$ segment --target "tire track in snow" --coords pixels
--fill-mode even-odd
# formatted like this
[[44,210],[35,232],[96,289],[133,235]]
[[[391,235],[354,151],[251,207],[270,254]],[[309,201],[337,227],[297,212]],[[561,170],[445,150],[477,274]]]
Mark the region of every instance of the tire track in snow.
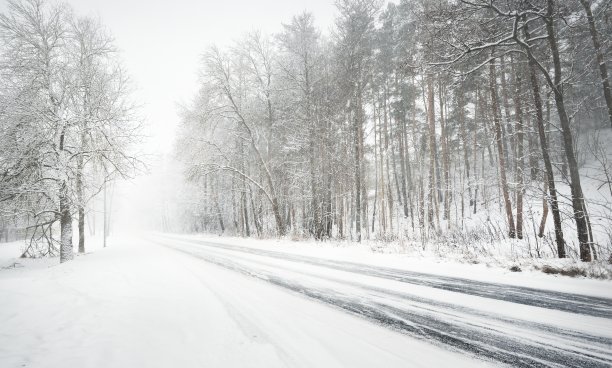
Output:
[[[198,247],[197,251],[187,250],[182,247],[164,242],[158,243],[224,268],[232,270],[248,276],[257,278],[366,318],[408,335],[421,338],[487,359],[518,367],[607,367],[612,365],[612,357],[605,353],[605,346],[612,346],[612,340],[601,337],[591,337],[541,324],[531,324],[525,321],[515,321],[527,328],[531,327],[574,340],[582,340],[580,346],[556,346],[543,342],[538,342],[511,335],[493,327],[461,323],[440,313],[439,308],[443,307],[483,316],[483,312],[417,297],[413,297],[383,289],[369,287],[357,286],[380,294],[391,299],[404,298],[431,305],[432,310],[401,307],[384,302],[384,298],[368,299],[343,294],[335,290],[308,285],[277,276],[272,272],[254,268],[235,261],[235,255],[218,255],[219,248],[236,252],[246,247],[228,246],[219,247],[215,245],[204,247]],[[277,254],[287,255],[279,252],[264,251],[259,255],[304,263],[301,256],[276,257]],[[332,280],[352,286],[357,285],[341,280]],[[604,353],[596,347],[603,345]],[[181,238],[181,242],[192,243]],[[495,320],[496,316],[487,315]],[[592,345],[593,349],[585,348]]]
[[[422,297],[416,295],[384,288],[372,286],[362,282],[361,283],[353,282],[327,275],[322,276],[314,271],[309,272],[265,261],[270,257],[260,257],[256,259],[245,257],[239,252],[232,251],[231,260],[234,261],[238,260],[249,263],[255,263],[259,266],[263,266],[296,274],[341,284],[355,288],[357,292],[370,296],[370,299],[376,298],[387,300],[392,297],[404,304],[408,303],[431,312],[440,314],[452,309],[453,313],[450,317],[457,317],[457,312],[467,316],[486,319],[488,324],[493,321],[504,323],[508,326],[517,326],[524,329],[535,330],[544,334],[555,337],[558,341],[571,339],[584,341],[589,344],[598,344],[602,346],[612,345],[612,339],[601,336],[595,336],[581,332],[565,329],[536,322],[513,319],[509,317],[455,304],[446,303],[441,301]],[[227,253],[213,249],[206,249],[206,253],[211,253],[218,256],[227,257]],[[196,251],[202,250],[200,246],[186,243]]]
[[203,246],[236,251],[325,267],[333,269],[388,279],[401,282],[430,287],[438,289],[511,302],[525,305],[557,310],[579,314],[612,319],[612,299],[531,288],[518,286],[490,283],[454,277],[442,276],[418,272],[382,267],[372,266],[356,263],[331,260],[240,246],[208,242],[195,239],[189,240],[164,236],[168,239],[199,244]]

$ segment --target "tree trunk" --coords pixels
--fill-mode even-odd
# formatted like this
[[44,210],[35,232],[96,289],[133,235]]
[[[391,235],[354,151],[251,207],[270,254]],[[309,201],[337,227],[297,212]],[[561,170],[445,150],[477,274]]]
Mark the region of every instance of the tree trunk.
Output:
[[[511,118],[506,75],[506,67],[503,55],[500,59],[500,73],[502,96],[502,103],[504,110],[504,120],[505,124],[502,125],[502,129],[504,149],[507,167],[507,171],[511,173],[513,169],[512,156],[515,156],[515,139],[510,118]],[[510,148],[507,147],[508,139],[510,142]]]
[[468,140],[467,129],[467,123],[465,120],[465,102],[463,88],[461,84],[457,93],[457,108],[458,124],[459,124],[463,149],[463,155],[467,185],[469,202],[472,206],[472,194],[470,176],[469,146]]
[[428,134],[429,138],[429,195],[428,218],[429,227],[435,229],[434,214],[435,203],[436,199],[435,186],[435,177],[436,139],[435,126],[434,95],[433,78],[430,73],[427,77],[427,83],[428,89],[427,93],[428,99],[428,105],[427,109],[429,130]]
[[539,163],[537,149],[537,144],[535,140],[535,136],[537,131],[537,127],[531,122],[530,113],[525,115],[526,124],[525,126],[529,127],[528,141],[529,155],[530,176],[530,180],[533,181],[537,180],[539,168]]
[[[386,166],[387,188],[387,196],[388,204],[387,208],[389,213],[388,214],[389,223],[391,231],[393,231],[393,196],[391,187],[391,183],[389,153],[389,140],[388,123],[386,109],[386,95],[384,96],[383,113],[383,125],[384,147],[384,157]],[[393,161],[394,165],[394,171],[395,169],[395,161]],[[404,199],[407,201],[407,198]],[[392,154],[393,156],[393,149]]]
[[[545,183],[543,203],[542,202],[543,209],[542,216],[538,232],[538,237],[542,238],[543,236],[544,238],[545,228],[546,222],[549,210],[548,204],[546,196],[546,192],[548,189],[548,182],[546,181]],[[564,252],[564,247],[563,250]]]
[[77,159],[76,186],[76,191],[78,204],[78,235],[79,233],[78,252],[83,254],[85,251],[85,214],[84,203],[85,203],[83,191],[84,190],[83,186],[84,162],[84,153],[86,142],[86,137],[85,133],[81,133],[80,137],[81,145],[81,152]]
[[499,170],[501,182],[501,187],[509,229],[509,238],[516,238],[516,233],[508,186],[506,175],[506,166],[502,140],[501,121],[499,114],[499,107],[497,95],[496,83],[495,63],[493,59],[489,63],[490,67],[489,86],[490,87],[494,125],[497,146],[499,165]]
[[[564,258],[566,255],[564,238],[561,223],[559,208],[552,164],[550,158],[548,143],[545,132],[543,111],[543,107],[541,98],[539,85],[536,73],[536,63],[529,49],[527,50],[529,59],[529,72],[536,115],[536,122],[542,155],[546,173],[547,183],[550,199],[550,206],[552,211],[558,254],[559,258]],[[526,25],[524,31],[526,38],[529,38],[529,33]],[[541,230],[540,234],[543,234],[543,230]]]
[[516,180],[517,184],[516,201],[517,214],[516,219],[516,232],[517,238],[522,239],[523,237],[523,203],[524,181],[524,156],[523,158],[524,145],[523,116],[521,98],[521,77],[520,72],[514,71],[516,85],[514,102],[515,106],[516,124],[515,130],[516,134],[515,143],[516,141],[516,157],[517,161],[516,168]]
[[[260,221],[260,217],[258,214],[253,197],[253,192],[250,187],[249,190],[249,199],[250,201],[252,214],[253,222],[255,226],[257,234],[260,238],[262,235],[262,231],[263,231],[261,222]],[[221,227],[223,225],[221,219],[219,219],[221,223]]]
[[554,76],[554,82],[552,88],[561,125],[566,157],[568,162],[570,178],[571,180],[570,185],[574,214],[580,247],[580,257],[582,261],[591,262],[591,252],[590,248],[588,227],[586,216],[585,205],[579,172],[578,165],[574,151],[572,132],[570,128],[570,121],[565,106],[563,93],[561,64],[554,27],[553,12],[554,0],[547,0],[547,17],[546,22],[547,36],[553,58]]
[[72,260],[74,256],[73,252],[72,235],[73,237],[72,221],[72,217],[69,198],[67,192],[67,184],[64,182],[60,191],[59,201],[60,207],[60,263]]
[[478,186],[478,164],[478,131],[477,127],[479,126],[477,117],[479,117],[483,114],[479,114],[480,102],[480,94],[477,86],[476,90],[475,103],[475,113],[473,135],[473,150],[474,186],[473,212],[473,215],[477,213]]
[[610,84],[608,76],[607,66],[604,57],[601,44],[599,40],[599,34],[596,28],[594,19],[591,8],[591,0],[579,0],[584,8],[586,14],[593,45],[595,50],[597,64],[598,64],[600,75],[602,82],[603,91],[607,107],[608,116],[612,127],[612,96]]
[[408,218],[408,205],[406,183],[406,168],[405,155],[406,149],[404,140],[404,136],[400,130],[396,130],[396,134],[398,138],[399,146],[400,161],[401,183],[401,188],[403,199],[403,209],[404,217]]
[[444,89],[441,79],[439,85],[439,96],[440,118],[441,128],[442,158],[443,162],[442,165],[443,171],[444,189],[443,206],[444,208],[443,219],[447,220],[447,229],[450,229],[450,161],[448,149],[448,134],[446,124],[444,117]]
[[362,204],[361,193],[362,188],[361,177],[361,139],[362,135],[361,132],[362,128],[361,113],[362,106],[361,105],[361,86],[357,85],[357,92],[358,95],[355,102],[354,111],[354,133],[355,137],[354,148],[354,158],[355,194],[355,219],[356,241],[361,243],[361,208]]
[[84,207],[80,205],[79,204],[78,211],[78,231],[79,235],[78,252],[81,253],[85,253],[85,214]]

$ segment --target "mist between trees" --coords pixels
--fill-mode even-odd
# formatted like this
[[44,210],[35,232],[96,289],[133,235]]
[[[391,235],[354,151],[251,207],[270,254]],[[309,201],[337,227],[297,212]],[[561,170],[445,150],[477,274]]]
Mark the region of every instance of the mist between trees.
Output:
[[130,98],[130,85],[118,59],[113,40],[98,19],[77,16],[68,6],[41,0],[9,1],[6,10],[0,17],[0,236],[5,241],[11,237],[26,238],[28,243],[23,256],[60,255],[61,262],[73,259],[73,219],[78,223],[78,251],[85,252],[85,216],[94,196],[106,188],[106,183],[117,177],[128,178],[143,166],[140,160],[130,153],[130,148],[140,135],[140,124],[135,115],[135,107]]
[[200,72],[200,89],[190,105],[185,107],[176,150],[188,181],[176,207],[178,228],[188,231],[204,231],[264,237],[277,236],[348,239],[359,242],[366,238],[422,246],[438,242],[461,248],[475,242],[491,244],[514,237],[523,257],[572,257],[586,261],[610,257],[612,216],[610,171],[612,102],[607,74],[612,26],[610,1],[571,0],[511,1],[402,1],[387,4],[370,0],[339,0],[335,24],[329,34],[321,34],[311,13],[300,14],[280,25],[277,34],[249,33],[227,48],[210,47],[204,52]]
[[[287,20],[279,19],[278,33],[267,35],[252,31],[226,48],[210,47],[203,52],[198,94],[184,108],[175,150],[185,181],[173,204],[162,204],[162,230],[204,231],[245,236],[361,240],[425,248],[437,245],[488,253],[509,238],[518,256],[608,260],[612,251],[612,100],[608,75],[612,22],[610,1],[432,1],[418,0],[387,3],[369,0],[338,0],[336,21],[329,33],[320,33],[313,15],[305,12]],[[23,256],[60,255],[61,262],[73,258],[73,220],[77,222],[79,252],[85,251],[86,216],[110,180],[133,177],[144,165],[134,153],[142,131],[130,93],[130,86],[111,37],[98,19],[77,16],[68,6],[41,0],[9,0],[0,22],[0,238],[25,237],[29,241]]]

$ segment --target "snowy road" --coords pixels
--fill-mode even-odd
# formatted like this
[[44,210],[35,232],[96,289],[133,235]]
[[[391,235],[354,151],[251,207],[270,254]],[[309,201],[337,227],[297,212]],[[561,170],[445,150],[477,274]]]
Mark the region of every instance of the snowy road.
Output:
[[369,320],[409,336],[445,349],[481,358],[486,362],[503,363],[518,367],[608,367],[612,365],[612,299],[491,283],[325,259],[249,247],[214,243],[185,237],[159,236],[149,240],[192,257],[272,284],[291,292],[300,294]]

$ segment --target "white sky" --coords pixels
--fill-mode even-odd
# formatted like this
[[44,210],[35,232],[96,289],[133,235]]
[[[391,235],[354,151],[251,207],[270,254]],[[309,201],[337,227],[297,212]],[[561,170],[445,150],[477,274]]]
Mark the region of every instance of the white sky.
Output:
[[147,125],[146,134],[152,137],[147,145],[148,151],[154,150],[161,153],[169,153],[172,148],[174,133],[178,122],[177,103],[187,103],[197,91],[197,73],[201,53],[211,44],[226,45],[250,30],[258,29],[265,33],[274,33],[281,30],[281,23],[288,23],[292,16],[307,10],[314,14],[317,26],[325,32],[332,24],[335,11],[334,0],[218,0],[176,0],[172,1],[150,0],[67,0],[79,15],[98,16],[113,35],[117,45],[121,50],[124,63],[137,88],[137,100],[143,104],[143,117]]

